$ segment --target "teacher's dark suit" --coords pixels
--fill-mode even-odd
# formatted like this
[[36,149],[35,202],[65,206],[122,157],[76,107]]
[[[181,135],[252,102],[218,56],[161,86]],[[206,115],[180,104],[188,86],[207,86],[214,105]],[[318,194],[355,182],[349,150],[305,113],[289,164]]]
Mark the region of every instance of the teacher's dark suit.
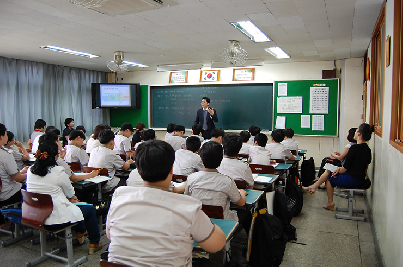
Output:
[[[214,122],[218,122],[218,119],[217,114],[215,108],[213,117],[210,113],[207,112],[207,129],[203,131],[203,135],[204,139],[211,139],[211,132],[215,127],[215,126]],[[204,118],[205,114],[203,108],[197,111],[197,115],[194,124],[198,124],[202,126],[203,127],[204,122]]]

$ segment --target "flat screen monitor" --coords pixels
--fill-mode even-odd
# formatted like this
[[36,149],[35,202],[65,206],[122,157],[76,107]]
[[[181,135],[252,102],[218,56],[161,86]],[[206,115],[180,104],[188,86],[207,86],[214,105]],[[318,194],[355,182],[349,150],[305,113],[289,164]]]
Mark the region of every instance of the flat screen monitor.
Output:
[[127,108],[140,109],[140,84],[128,84],[96,83],[92,83],[91,87],[92,89],[92,108]]

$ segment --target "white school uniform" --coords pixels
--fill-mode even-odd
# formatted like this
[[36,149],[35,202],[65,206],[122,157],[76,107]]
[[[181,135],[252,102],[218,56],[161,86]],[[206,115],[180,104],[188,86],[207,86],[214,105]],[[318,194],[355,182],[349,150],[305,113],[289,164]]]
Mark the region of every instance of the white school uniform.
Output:
[[189,150],[182,149],[175,151],[175,160],[173,166],[173,173],[176,174],[181,175],[185,175],[187,176],[195,172],[197,172],[203,170],[203,165],[201,159],[199,155]]
[[131,144],[130,139],[123,135],[119,134],[115,136],[114,141],[115,145],[113,150],[118,152],[118,154],[126,154],[126,152],[131,152]]
[[11,197],[21,189],[21,183],[16,182],[11,176],[18,173],[18,168],[13,156],[9,153],[2,147],[0,147],[0,176],[2,183],[2,187],[0,193],[0,201],[5,201]]
[[89,161],[89,157],[85,150],[82,149],[74,145],[67,145],[65,146],[66,152],[64,159],[67,163],[80,162],[81,164],[82,165],[87,165],[88,161]]
[[168,143],[173,147],[173,149],[176,151],[180,149],[185,149],[186,141],[186,139],[177,135],[174,135],[171,137],[164,141]]
[[253,164],[270,165],[271,153],[263,147],[259,146],[251,146],[249,150],[249,162]]
[[293,156],[290,150],[286,148],[283,144],[274,142],[273,143],[267,144],[265,148],[271,153],[271,158],[275,160],[276,159],[281,159],[290,158]]
[[22,170],[26,165],[22,160],[22,159],[24,155],[18,151],[15,150],[11,148],[7,148],[3,147],[4,149],[14,157],[15,163],[16,161],[18,171]]
[[298,147],[299,143],[295,140],[291,138],[289,138],[284,140],[280,143],[282,144],[287,148],[290,150],[297,150],[298,152]]
[[197,135],[191,135],[192,137],[195,136],[193,137],[198,137],[202,143],[204,140],[205,139],[201,136]]
[[57,165],[63,167],[65,172],[69,178],[73,175],[73,173],[70,167],[63,158],[59,157],[58,158],[56,161]]
[[[33,143],[37,137],[44,134],[44,133],[39,131],[36,131],[32,132],[32,133],[30,137],[31,141],[31,148]],[[30,149],[29,147],[28,149]]]
[[31,139],[32,145],[32,150],[31,148],[32,153],[36,153],[37,149],[38,151],[39,143],[39,137],[45,133],[42,132],[36,136],[34,140]]
[[165,141],[169,138],[173,136],[174,132],[168,133],[167,131],[164,139]]
[[256,138],[254,136],[250,136],[249,141],[248,139],[247,144],[251,145],[252,146],[254,142],[254,138]]
[[91,153],[92,150],[97,147],[101,145],[101,144],[98,139],[94,139],[91,137],[87,142],[86,151],[87,153]]
[[241,160],[225,157],[224,157],[220,165],[217,169],[220,173],[228,176],[234,180],[243,180],[247,182],[248,187],[254,186],[254,182],[251,169],[250,168],[247,163],[240,161]]
[[[129,177],[126,181],[126,185],[129,186],[136,187],[140,187],[144,186],[144,181],[141,176],[138,172],[138,169],[135,169],[130,172]],[[174,187],[174,182],[170,181],[169,191],[172,191]]]
[[249,148],[253,145],[251,145],[247,143],[242,143],[242,147],[239,152],[239,154],[248,154],[249,152]]

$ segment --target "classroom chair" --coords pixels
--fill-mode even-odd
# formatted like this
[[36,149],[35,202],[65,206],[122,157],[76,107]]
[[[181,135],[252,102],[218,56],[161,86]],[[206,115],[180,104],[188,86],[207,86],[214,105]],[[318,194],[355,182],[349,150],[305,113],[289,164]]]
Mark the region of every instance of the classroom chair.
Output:
[[[74,260],[71,228],[76,224],[73,224],[59,230],[53,231],[49,231],[44,228],[44,221],[52,212],[53,208],[53,204],[51,196],[46,194],[33,193],[21,190],[23,196],[22,213],[22,224],[40,230],[40,238],[41,256],[27,263],[27,266],[34,266],[50,258],[54,258],[69,264],[66,266],[77,266],[88,261],[87,255],[76,260]],[[65,230],[65,237],[67,252],[67,258],[56,255],[60,249],[53,250],[50,252],[46,252],[46,233],[57,233]]]
[[68,163],[68,164],[73,172],[81,172],[82,170],[82,166],[80,162],[71,162],[73,163]]
[[119,155],[123,161],[126,161],[126,155],[124,154],[119,154]]
[[224,219],[223,211],[223,207],[221,206],[208,205],[202,204],[202,209],[205,214],[210,218],[219,219]]
[[265,174],[274,174],[274,166],[269,165],[253,164],[249,164],[250,169],[251,167],[252,173]]
[[286,160],[284,159],[272,159],[276,161],[276,163],[286,163]]
[[128,267],[128,265],[126,265],[118,263],[109,262],[104,260],[100,260],[100,267]]
[[234,182],[235,182],[238,189],[247,189],[247,182],[244,180],[234,180]]
[[237,157],[239,159],[244,159],[244,158],[248,160],[249,156],[248,154],[238,154]]
[[89,173],[93,171],[94,170],[100,170],[99,173],[99,175],[103,175],[108,176],[108,170],[105,168],[98,168],[83,166],[83,172],[85,173]]
[[173,174],[172,179],[173,182],[177,182],[179,183],[183,182],[187,180],[187,176],[183,175],[181,175]]

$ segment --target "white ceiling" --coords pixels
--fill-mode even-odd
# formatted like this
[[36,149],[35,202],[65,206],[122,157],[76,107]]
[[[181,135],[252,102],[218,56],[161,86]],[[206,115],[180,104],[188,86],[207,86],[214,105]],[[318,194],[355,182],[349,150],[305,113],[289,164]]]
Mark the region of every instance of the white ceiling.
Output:
[[[160,8],[133,13],[128,9],[120,15],[104,13],[76,6],[65,0],[0,0],[0,56],[96,70],[107,71],[106,61],[113,60],[113,51],[125,51],[125,60],[132,61],[151,66],[147,70],[156,69],[158,65],[181,64],[211,64],[215,67],[224,67],[219,55],[222,50],[229,46],[228,40],[239,40],[242,47],[248,52],[248,60],[245,65],[298,61],[332,60],[363,56],[368,46],[374,26],[384,0],[164,0],[164,5]],[[228,22],[251,20],[274,41],[255,44]],[[99,55],[100,58],[90,59],[39,49],[44,45],[54,45]],[[136,5],[130,2],[143,2],[148,0],[110,0],[104,8],[116,8],[116,13]],[[290,55],[291,59],[277,60],[263,49],[272,46],[279,46]],[[139,70],[131,66],[132,70]]]

